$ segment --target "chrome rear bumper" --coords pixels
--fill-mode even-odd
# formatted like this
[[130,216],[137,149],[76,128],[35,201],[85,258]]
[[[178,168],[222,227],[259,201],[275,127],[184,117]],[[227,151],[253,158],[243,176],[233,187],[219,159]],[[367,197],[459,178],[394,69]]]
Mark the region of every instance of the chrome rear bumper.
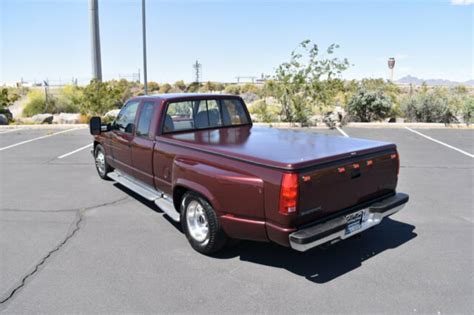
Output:
[[[392,196],[375,203],[365,208],[354,211],[316,225],[295,231],[289,235],[290,246],[297,251],[305,251],[326,243],[332,243],[349,238],[379,224],[383,219],[399,211],[405,206],[409,199],[408,194],[398,193]],[[362,216],[359,229],[349,232],[347,231],[348,223],[352,216],[360,213]]]

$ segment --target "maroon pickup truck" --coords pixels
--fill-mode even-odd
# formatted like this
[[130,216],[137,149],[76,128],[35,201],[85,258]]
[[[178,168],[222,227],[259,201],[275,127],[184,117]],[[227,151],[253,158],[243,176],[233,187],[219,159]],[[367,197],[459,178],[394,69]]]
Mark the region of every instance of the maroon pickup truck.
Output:
[[201,253],[208,254],[218,251],[232,238],[266,242],[270,241],[302,251],[324,244],[330,244],[350,237],[378,224],[386,217],[400,210],[409,201],[406,194],[396,192],[399,167],[399,158],[395,144],[292,130],[283,130],[253,126],[243,99],[230,95],[198,94],[167,94],[132,98],[124,105],[113,124],[102,124],[99,116],[91,119],[90,130],[94,137],[93,153],[100,178],[116,181],[154,203],[173,220],[181,223],[184,232],[192,247]]

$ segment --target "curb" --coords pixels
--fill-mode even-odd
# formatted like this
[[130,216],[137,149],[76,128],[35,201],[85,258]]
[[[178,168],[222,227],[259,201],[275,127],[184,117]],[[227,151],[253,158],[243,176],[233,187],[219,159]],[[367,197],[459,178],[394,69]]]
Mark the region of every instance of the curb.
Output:
[[[464,124],[454,124],[446,125],[442,123],[397,123],[375,122],[364,123],[360,122],[351,122],[341,128],[347,127],[351,128],[393,128],[393,129],[409,127],[419,129],[474,129],[474,125],[468,126]],[[279,123],[254,123],[255,126],[263,126],[277,128],[306,129],[304,128],[313,129],[326,129],[330,128],[325,125],[326,124],[322,124],[315,126],[301,127],[297,125],[289,123]]]

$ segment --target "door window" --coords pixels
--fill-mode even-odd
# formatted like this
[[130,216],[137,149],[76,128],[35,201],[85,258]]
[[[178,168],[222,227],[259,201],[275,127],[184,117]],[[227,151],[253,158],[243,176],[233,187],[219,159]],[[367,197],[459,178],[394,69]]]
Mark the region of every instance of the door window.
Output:
[[142,106],[137,128],[136,135],[142,137],[148,137],[149,135],[149,131],[151,123],[151,119],[153,118],[154,106],[154,102],[145,102]]
[[135,120],[136,113],[139,105],[140,101],[130,101],[125,105],[119,113],[114,123],[114,126],[119,130],[125,133],[132,133],[133,131],[133,127]]

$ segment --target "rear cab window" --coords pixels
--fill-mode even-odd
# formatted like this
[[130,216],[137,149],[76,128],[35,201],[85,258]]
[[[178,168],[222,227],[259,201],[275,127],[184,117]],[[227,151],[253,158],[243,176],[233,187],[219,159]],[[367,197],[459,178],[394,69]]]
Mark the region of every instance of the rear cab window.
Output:
[[243,125],[251,123],[243,103],[237,99],[202,99],[196,100],[172,102],[168,103],[166,111],[163,129],[163,133],[169,133],[183,131],[188,131],[204,129]]

